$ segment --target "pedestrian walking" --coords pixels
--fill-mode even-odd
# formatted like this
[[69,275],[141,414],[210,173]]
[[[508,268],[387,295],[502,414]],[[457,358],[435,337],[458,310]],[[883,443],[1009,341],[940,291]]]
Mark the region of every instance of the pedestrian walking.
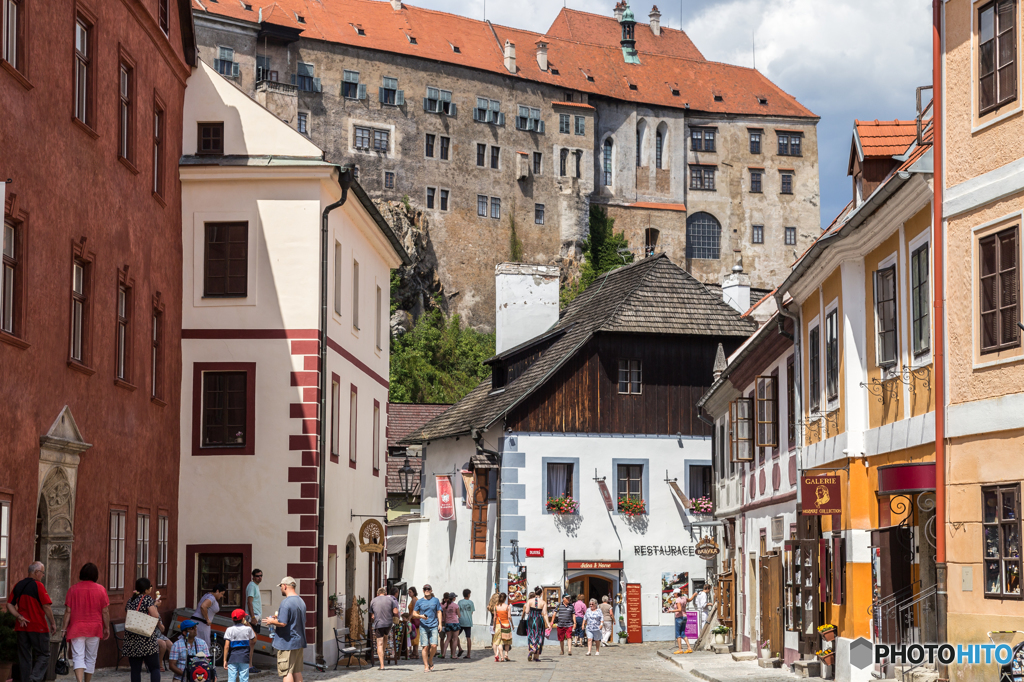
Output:
[[693,601],[698,617],[698,639],[702,633],[708,618],[712,600],[711,595],[711,587],[709,583],[705,583],[700,592],[698,592]]
[[197,658],[201,656],[209,659],[211,655],[209,647],[205,641],[197,637],[197,623],[190,619],[185,619],[180,626],[181,635],[173,644],[170,651],[169,663],[175,682],[181,680],[187,668],[189,658]]
[[574,623],[574,610],[572,604],[572,595],[565,593],[557,609],[556,616],[557,635],[560,646],[561,654],[565,655],[565,641],[568,640],[569,644],[568,656],[572,655],[573,638],[572,634]]
[[495,631],[492,641],[496,662],[509,661],[508,653],[512,646],[512,630],[510,614],[511,609],[507,599],[507,594],[503,592],[498,594],[498,600],[494,607]]
[[158,619],[156,628],[150,636],[141,635],[125,630],[122,648],[123,654],[129,661],[131,682],[141,682],[141,671],[144,663],[149,674],[150,682],[160,682],[159,657],[159,649],[156,632],[165,630],[158,609],[160,602],[152,596],[153,589],[150,579],[142,577],[136,580],[133,594],[125,606],[125,611],[137,611],[145,613]]
[[94,672],[100,639],[108,639],[110,635],[109,600],[106,589],[97,584],[99,573],[98,567],[92,563],[85,563],[80,570],[79,581],[68,590],[65,599],[62,633],[70,644],[74,671],[77,682],[89,682]]
[[601,640],[601,629],[603,621],[603,614],[598,607],[597,599],[592,598],[589,602],[589,607],[585,613],[585,628],[588,641],[588,646],[587,655],[591,656],[591,645],[596,646],[596,650],[595,655],[599,655]]
[[[262,613],[262,598],[259,586],[263,578],[263,573],[261,569],[256,568],[251,571],[251,580],[246,587],[245,595],[246,605],[246,609],[250,626],[256,635],[260,634],[262,627],[261,623]],[[256,674],[260,672],[250,661],[249,674]]]
[[419,621],[413,617],[416,603],[418,599],[418,590],[413,585],[408,588],[409,601],[407,613],[410,631],[410,649],[408,657],[413,659],[417,658],[417,646],[418,648],[420,630]]
[[22,682],[42,682],[46,673],[50,656],[50,633],[57,630],[51,606],[52,602],[42,582],[45,575],[45,565],[41,562],[33,562],[28,568],[28,576],[15,584],[8,598],[6,608],[17,620],[15,627],[19,668]]
[[543,598],[543,587],[537,587],[525,606],[526,612],[528,645],[529,650],[528,661],[539,662],[539,658],[542,653],[544,644],[550,625],[547,610],[547,605]]
[[212,646],[211,627],[214,618],[220,610],[219,600],[223,598],[227,590],[227,584],[220,583],[215,585],[212,591],[207,593],[202,596],[197,607],[191,617],[197,624],[197,636],[204,640],[208,645]]
[[607,645],[611,639],[613,619],[613,611],[608,595],[604,595],[599,607],[603,614],[602,631],[602,636],[601,643]]
[[475,611],[475,604],[470,600],[471,592],[469,589],[463,589],[463,599],[458,602],[459,614],[459,624],[462,632],[466,638],[466,652],[464,658],[471,659],[472,643],[472,634],[473,618]]
[[[450,653],[450,657],[454,659],[462,655],[462,648],[459,636],[461,632],[461,627],[459,621],[460,615],[455,593],[446,593],[445,598],[442,604],[444,616],[444,638],[442,641],[442,654],[439,658],[445,658],[446,653]],[[459,650],[456,654],[456,646]]]
[[[677,642],[677,650],[673,653],[678,654],[687,654],[692,653],[692,648],[686,634],[687,615],[686,614],[687,596],[678,589],[673,592],[673,612],[675,616],[675,635]],[[684,640],[686,644],[686,650],[682,649]]]
[[441,606],[440,601],[434,596],[430,585],[426,583],[423,587],[423,597],[416,602],[413,618],[420,622],[420,642],[425,671],[433,671],[435,656],[439,639],[439,614]]
[[578,644],[582,647],[584,636],[584,618],[587,607],[583,600],[584,594],[577,594],[574,606],[575,627],[574,636],[578,638]]
[[305,629],[306,625],[306,606],[304,600],[297,595],[295,578],[288,576],[280,580],[279,587],[283,598],[274,617],[263,618],[263,625],[274,625],[273,646],[277,653],[277,674],[287,682],[302,682],[303,668],[303,653],[307,645]]
[[398,609],[395,600],[388,595],[385,586],[377,589],[377,596],[370,601],[369,609],[372,620],[380,671],[385,669],[385,642],[390,633],[393,626],[394,620],[398,613]]
[[224,635],[224,649],[223,664],[228,673],[228,682],[248,682],[256,635],[255,631],[245,622],[247,614],[243,609],[235,609],[231,615],[233,625],[227,628]]

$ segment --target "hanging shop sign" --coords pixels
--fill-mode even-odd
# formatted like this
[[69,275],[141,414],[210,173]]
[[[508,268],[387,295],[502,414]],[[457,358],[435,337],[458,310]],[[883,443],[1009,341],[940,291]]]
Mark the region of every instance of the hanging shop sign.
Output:
[[638,583],[627,583],[626,588],[626,617],[627,643],[643,643],[641,599],[641,585]]
[[439,519],[443,521],[449,521],[455,519],[455,513],[454,498],[451,477],[447,475],[436,475],[437,495],[439,510]]
[[611,495],[606,482],[603,480],[599,480],[598,483],[602,498],[605,504],[607,511],[613,511],[613,503]]
[[801,481],[801,512],[805,515],[841,515],[842,507],[840,477],[833,475],[823,475],[821,476],[802,476]]
[[623,561],[570,561],[566,563],[566,568],[571,570],[576,569],[592,569],[615,570],[619,570],[623,568]]
[[360,546],[360,551],[371,553],[381,553],[384,549],[384,539],[385,535],[383,525],[377,519],[367,519],[362,525],[359,532]]
[[695,550],[695,554],[702,559],[712,559],[720,553],[720,549],[715,539],[709,536],[706,536],[697,543]]
[[544,558],[544,548],[526,548],[526,556],[529,558]]
[[475,490],[475,485],[474,474],[470,471],[464,470],[460,471],[466,491],[466,505],[467,509],[473,509],[473,505]]

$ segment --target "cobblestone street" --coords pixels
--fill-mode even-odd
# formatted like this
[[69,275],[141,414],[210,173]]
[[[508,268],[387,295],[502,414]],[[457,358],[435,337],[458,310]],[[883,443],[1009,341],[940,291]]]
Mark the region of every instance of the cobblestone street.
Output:
[[[496,664],[492,656],[475,655],[469,660],[436,660],[434,674],[446,680],[454,676],[461,682],[500,682],[504,680],[520,680],[534,682],[567,682],[585,679],[589,682],[659,682],[664,681],[687,682],[742,682],[748,680],[769,681],[793,680],[797,677],[785,670],[767,670],[759,668],[755,662],[736,662],[729,656],[718,656],[708,653],[673,656],[664,642],[647,644],[618,646],[602,649],[601,655],[588,657],[577,649],[572,656],[559,655],[558,646],[546,647],[539,663],[526,662],[526,649],[513,649],[511,663]],[[421,661],[402,661],[397,665],[389,665],[383,673],[375,667],[329,669],[327,673],[316,673],[308,665],[304,676],[304,682],[320,682],[342,678],[346,681],[416,679],[424,674]],[[129,674],[123,666],[119,672],[109,669],[99,670],[94,677],[95,682],[128,682]],[[273,682],[279,679],[270,665],[270,658],[258,657],[257,664],[265,671],[251,678],[252,682]],[[219,682],[226,682],[226,670],[218,668]],[[169,682],[170,672],[162,674],[162,681]]]

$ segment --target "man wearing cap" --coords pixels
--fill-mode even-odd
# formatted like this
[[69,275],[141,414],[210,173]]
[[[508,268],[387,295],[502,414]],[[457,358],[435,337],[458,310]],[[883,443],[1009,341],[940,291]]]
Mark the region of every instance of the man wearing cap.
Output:
[[420,639],[423,662],[427,672],[432,671],[434,666],[434,657],[436,653],[439,636],[438,629],[439,621],[437,612],[441,609],[439,600],[433,596],[431,585],[423,585],[423,597],[416,602],[412,618],[417,619],[420,625]]
[[205,640],[197,637],[196,621],[188,619],[181,623],[180,628],[182,635],[172,645],[169,656],[171,670],[174,674],[174,680],[181,680],[186,668],[189,656],[194,658],[201,654],[210,660],[210,650]]
[[289,576],[281,580],[279,585],[283,599],[275,616],[264,618],[262,624],[275,626],[273,646],[277,653],[277,662],[278,674],[287,682],[302,682],[303,666],[303,652],[307,645],[305,632],[306,614],[306,606],[304,600],[297,595],[295,579]]

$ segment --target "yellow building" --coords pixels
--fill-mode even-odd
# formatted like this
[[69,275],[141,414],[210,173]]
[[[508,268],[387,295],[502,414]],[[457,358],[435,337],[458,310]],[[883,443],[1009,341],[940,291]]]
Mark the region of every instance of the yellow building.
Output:
[[801,417],[800,480],[813,475],[840,479],[842,516],[814,516],[815,499],[799,494],[795,536],[786,544],[786,627],[800,631],[801,651],[806,655],[824,647],[816,627],[825,624],[837,625],[833,664],[836,680],[868,680],[877,669],[850,666],[850,643],[860,636],[878,642],[933,641],[937,622],[934,549],[934,424],[930,260],[932,179],[931,130],[915,121],[863,122],[855,123],[850,166],[854,199],[800,260],[775,296],[790,295],[798,315],[799,411]]
[[[1024,606],[1021,589],[1021,484],[1024,473],[1024,353],[1018,324],[1021,318],[1021,222],[1024,211],[1024,99],[1021,92],[1021,3],[1005,0],[994,2],[951,0],[942,4],[943,161],[944,171],[943,203],[947,343],[945,544],[948,596],[946,638],[951,643],[988,643],[990,630],[1024,630]],[[997,664],[953,664],[950,680],[999,680]]]

